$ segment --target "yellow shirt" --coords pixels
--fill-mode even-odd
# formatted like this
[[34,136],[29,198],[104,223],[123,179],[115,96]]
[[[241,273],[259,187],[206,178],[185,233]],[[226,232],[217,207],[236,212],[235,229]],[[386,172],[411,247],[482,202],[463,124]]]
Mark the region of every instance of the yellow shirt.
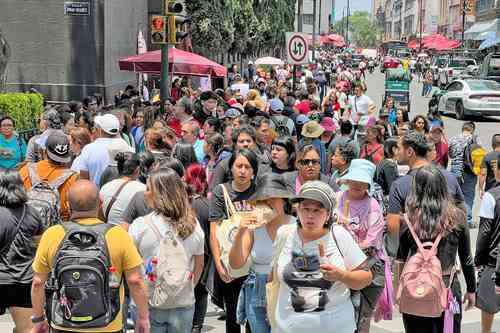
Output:
[[[132,239],[126,231],[118,225],[109,230],[105,237],[107,242],[112,266],[116,268],[118,275],[121,275],[126,271],[136,268],[142,264],[142,259],[137,250]],[[56,252],[65,235],[65,231],[61,225],[55,225],[46,230],[42,237],[32,266],[35,273],[47,274],[51,271]],[[107,326],[103,328],[87,329],[72,329],[71,332],[113,332],[120,331],[123,326],[123,317],[120,309],[115,319]],[[77,222],[84,225],[94,225],[102,222],[95,218],[80,219]],[[123,304],[124,300],[124,289],[122,284],[120,292],[120,303]],[[64,329],[59,327],[53,327],[57,329]]]

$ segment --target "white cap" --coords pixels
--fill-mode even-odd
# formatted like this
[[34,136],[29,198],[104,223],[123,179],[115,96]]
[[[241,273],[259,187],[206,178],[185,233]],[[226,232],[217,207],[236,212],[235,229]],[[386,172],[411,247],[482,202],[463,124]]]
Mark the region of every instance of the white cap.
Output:
[[100,116],[96,116],[94,120],[94,123],[106,133],[110,135],[117,135],[119,132],[120,128],[120,124],[119,119],[115,116],[111,114],[107,114]]
[[253,65],[254,64],[253,61],[249,61],[248,64],[249,65]]

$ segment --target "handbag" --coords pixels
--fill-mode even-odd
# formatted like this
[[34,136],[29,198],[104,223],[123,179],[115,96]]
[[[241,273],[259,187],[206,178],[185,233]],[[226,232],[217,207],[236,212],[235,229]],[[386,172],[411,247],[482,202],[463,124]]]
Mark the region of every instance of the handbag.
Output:
[[221,184],[226,208],[227,218],[220,223],[217,228],[216,234],[219,244],[221,255],[221,261],[228,273],[233,278],[239,278],[248,275],[251,264],[251,256],[249,256],[244,266],[238,269],[233,269],[229,263],[229,254],[236,234],[239,227],[240,219],[240,215],[236,210],[227,190],[225,186]]
[[266,310],[268,321],[272,329],[274,330],[276,326],[276,310],[278,301],[280,286],[280,282],[277,275],[277,268],[276,262],[280,255],[289,236],[293,230],[296,230],[296,225],[292,225],[288,226],[282,226],[279,231],[281,232],[275,241],[275,246],[273,256],[273,261],[272,270],[270,274],[272,275],[272,281],[266,284]]

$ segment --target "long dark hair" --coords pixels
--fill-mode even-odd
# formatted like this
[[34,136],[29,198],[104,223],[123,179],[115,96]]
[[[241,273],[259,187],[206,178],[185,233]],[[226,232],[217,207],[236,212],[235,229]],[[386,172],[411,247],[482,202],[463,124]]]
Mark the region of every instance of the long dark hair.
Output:
[[192,145],[187,143],[179,142],[173,147],[172,157],[173,157],[179,160],[183,165],[186,170],[190,165],[198,163],[194,149]]
[[0,206],[9,208],[13,208],[21,206],[25,204],[28,199],[24,186],[18,170],[0,169]]
[[[433,165],[428,165],[418,170],[413,179],[411,191],[406,202],[406,212],[410,221],[415,227],[417,235],[424,240],[434,239],[441,232],[447,233],[451,231],[460,219],[460,211],[456,207],[448,191],[447,181],[439,168]],[[461,219],[464,220],[464,215]]]

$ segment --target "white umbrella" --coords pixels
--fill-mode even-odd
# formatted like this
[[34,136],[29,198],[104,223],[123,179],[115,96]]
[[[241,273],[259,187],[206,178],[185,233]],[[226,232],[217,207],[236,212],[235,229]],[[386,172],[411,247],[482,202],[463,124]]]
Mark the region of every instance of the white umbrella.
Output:
[[421,53],[416,56],[418,57],[428,57],[428,54],[424,53]]
[[262,57],[264,58],[260,58],[255,61],[255,65],[283,65],[284,63],[282,60],[274,57]]

